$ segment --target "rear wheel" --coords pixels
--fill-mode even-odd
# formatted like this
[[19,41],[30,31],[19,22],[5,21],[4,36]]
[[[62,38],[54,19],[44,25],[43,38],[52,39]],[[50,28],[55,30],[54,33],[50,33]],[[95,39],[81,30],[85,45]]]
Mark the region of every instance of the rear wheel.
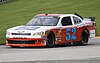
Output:
[[89,34],[87,30],[85,30],[82,32],[81,39],[81,45],[87,45],[88,44],[88,40]]
[[54,34],[50,32],[47,37],[47,45],[46,43],[47,47],[53,47],[55,44],[55,39]]

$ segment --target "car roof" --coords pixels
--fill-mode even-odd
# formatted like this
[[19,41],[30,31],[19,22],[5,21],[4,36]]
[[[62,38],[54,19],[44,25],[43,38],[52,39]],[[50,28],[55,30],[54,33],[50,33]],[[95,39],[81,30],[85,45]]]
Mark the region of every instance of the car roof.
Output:
[[35,16],[54,16],[58,17],[63,16],[77,16],[73,14],[39,14]]

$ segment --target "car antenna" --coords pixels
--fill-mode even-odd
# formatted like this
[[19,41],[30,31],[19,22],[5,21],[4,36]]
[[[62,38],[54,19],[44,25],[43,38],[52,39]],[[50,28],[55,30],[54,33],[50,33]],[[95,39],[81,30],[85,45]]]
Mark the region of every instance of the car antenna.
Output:
[[78,16],[82,19],[83,19],[83,17],[76,13],[73,13]]

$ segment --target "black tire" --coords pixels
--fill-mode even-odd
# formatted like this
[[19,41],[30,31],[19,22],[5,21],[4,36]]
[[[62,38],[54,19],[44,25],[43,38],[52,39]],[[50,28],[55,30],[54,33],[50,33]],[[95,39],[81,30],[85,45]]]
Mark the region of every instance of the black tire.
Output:
[[50,32],[47,37],[47,44],[46,42],[47,47],[53,47],[55,44],[55,38],[54,34]]
[[20,46],[11,46],[11,48],[20,48]]
[[87,45],[88,44],[89,34],[87,30],[85,30],[82,32],[81,39],[81,45]]

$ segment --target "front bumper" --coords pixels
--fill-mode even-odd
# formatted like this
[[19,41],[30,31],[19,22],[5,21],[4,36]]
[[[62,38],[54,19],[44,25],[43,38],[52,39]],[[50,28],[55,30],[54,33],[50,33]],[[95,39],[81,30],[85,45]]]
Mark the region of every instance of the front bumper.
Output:
[[9,46],[46,46],[46,40],[41,38],[23,38],[25,39],[20,38],[18,39],[14,38],[10,38],[6,40],[6,45]]

